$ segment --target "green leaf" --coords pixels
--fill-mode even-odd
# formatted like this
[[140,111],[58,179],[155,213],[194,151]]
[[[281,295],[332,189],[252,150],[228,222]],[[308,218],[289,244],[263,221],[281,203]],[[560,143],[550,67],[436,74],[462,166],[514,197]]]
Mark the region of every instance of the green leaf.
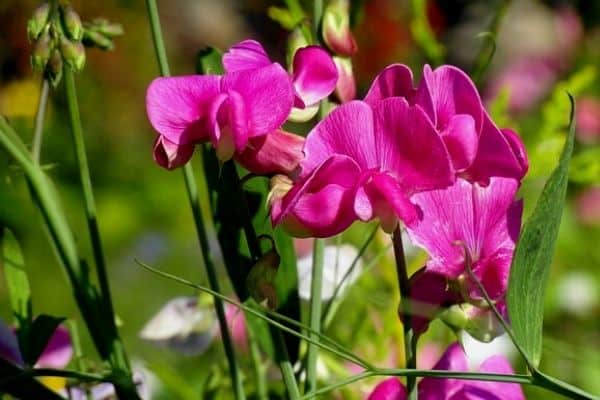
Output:
[[4,270],[10,303],[17,329],[22,330],[28,330],[32,320],[32,309],[31,292],[27,275],[24,266],[24,259],[19,244],[9,229],[3,229],[3,233],[0,229],[0,239],[2,239]]
[[30,333],[26,347],[21,348],[23,358],[26,364],[31,365],[35,365],[51,338],[57,328],[66,318],[56,317],[42,314],[35,318],[31,326]]
[[524,226],[513,257],[507,295],[507,301],[510,318],[516,339],[528,357],[533,366],[538,367],[541,358],[544,296],[563,209],[565,202],[568,180],[569,163],[573,149],[575,128],[574,119],[574,103],[570,93],[571,107],[569,133],[561,156],[557,166],[546,183],[535,208],[533,212]]

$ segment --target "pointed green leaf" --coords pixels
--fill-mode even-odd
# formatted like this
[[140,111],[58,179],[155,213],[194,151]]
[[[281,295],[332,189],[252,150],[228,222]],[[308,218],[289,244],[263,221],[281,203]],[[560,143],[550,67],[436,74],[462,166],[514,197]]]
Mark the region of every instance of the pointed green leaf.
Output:
[[12,311],[14,316],[17,328],[27,330],[32,319],[31,302],[31,292],[27,275],[24,266],[24,259],[19,244],[9,229],[3,229],[4,232],[0,231],[0,237],[2,240],[4,272]]
[[524,226],[514,254],[511,270],[507,295],[507,301],[510,318],[516,339],[534,366],[538,366],[541,358],[544,295],[546,288],[556,240],[566,196],[569,164],[573,148],[575,127],[574,120],[574,105],[572,97],[568,95],[571,101],[571,111],[569,132],[559,161],[557,166],[546,183],[534,210]]

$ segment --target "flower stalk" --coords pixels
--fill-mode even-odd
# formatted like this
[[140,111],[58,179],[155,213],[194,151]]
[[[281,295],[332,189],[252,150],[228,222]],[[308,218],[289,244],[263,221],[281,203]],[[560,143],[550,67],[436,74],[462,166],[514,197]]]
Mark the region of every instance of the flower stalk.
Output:
[[[400,292],[402,314],[404,315],[403,327],[404,339],[404,344],[405,364],[407,369],[416,369],[416,351],[417,337],[414,332],[411,321],[410,298],[410,288],[405,256],[403,246],[400,226],[398,225],[393,232],[392,237],[397,274],[398,283]],[[416,376],[406,376],[406,387],[409,400],[416,400],[418,396],[417,391]]]
[[[324,239],[315,239],[313,247],[313,262],[311,278],[311,290],[310,307],[309,322],[311,330],[319,333],[321,329],[322,291],[323,268],[324,262]],[[309,343],[307,351],[307,367],[306,372],[307,374],[305,392],[311,392],[316,390],[317,378],[316,370],[317,370],[318,347],[313,343]],[[318,342],[318,336],[311,333],[310,335]]]
[[[198,190],[194,173],[190,164],[186,164],[183,168],[183,176],[185,183],[188,199],[192,212],[197,235],[199,242],[210,287],[216,292],[220,294],[220,287],[215,268],[210,253],[209,245],[199,201]],[[214,304],[216,313],[219,321],[223,344],[229,367],[229,371],[236,400],[241,400],[245,399],[245,395],[242,382],[241,377],[237,363],[229,329],[226,319],[223,303],[220,298],[215,298]],[[169,76],[170,72],[165,49],[156,1],[154,0],[146,0],[147,9],[156,56],[162,76]]]

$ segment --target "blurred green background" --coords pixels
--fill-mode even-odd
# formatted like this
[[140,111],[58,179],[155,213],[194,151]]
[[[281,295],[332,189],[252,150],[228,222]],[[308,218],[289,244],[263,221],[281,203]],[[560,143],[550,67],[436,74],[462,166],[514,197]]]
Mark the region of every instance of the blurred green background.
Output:
[[[494,58],[479,83],[483,96],[498,125],[516,130],[527,143],[532,168],[521,189],[528,213],[558,157],[568,122],[569,105],[565,90],[576,95],[578,130],[568,198],[547,295],[543,370],[594,393],[600,393],[600,51],[600,2],[591,1],[553,1],[513,0],[502,19]],[[226,378],[222,348],[217,344],[200,357],[186,357],[146,343],[137,336],[140,329],[165,302],[175,296],[194,294],[190,289],[150,274],[135,263],[134,258],[195,282],[205,283],[197,242],[179,171],[167,172],[152,162],[152,145],[155,135],[145,117],[145,88],[158,72],[143,1],[109,0],[100,2],[72,1],[84,21],[101,16],[124,25],[125,35],[116,39],[114,51],[87,50],[86,70],[77,76],[77,87],[92,178],[98,207],[98,218],[108,260],[114,300],[126,346],[132,359],[145,364],[164,383],[156,398],[194,398],[211,373],[209,385]],[[159,2],[172,75],[193,74],[197,51],[208,45],[224,49],[243,38],[259,38],[275,60],[284,60],[287,32],[267,16],[269,6],[283,6],[279,2],[220,0],[177,0]],[[397,298],[390,254],[361,277],[348,293],[327,333],[381,366],[401,367],[401,327],[395,316]],[[0,152],[0,200],[2,210],[19,224],[34,297],[34,312],[80,319],[65,278],[56,260],[18,169]],[[375,0],[363,2],[354,17],[354,32],[360,49],[353,61],[360,97],[379,70],[393,62],[410,64],[417,78],[426,59],[421,45],[428,40],[415,35],[409,1]],[[30,46],[25,32],[26,22],[38,2],[27,0],[1,0],[0,5],[0,113],[6,115],[25,141],[30,144],[41,76],[32,73],[29,63]],[[443,44],[444,60],[471,72],[476,58],[490,43],[476,34],[488,30],[503,1],[428,1],[426,16],[438,41]],[[91,255],[70,135],[63,89],[52,90],[41,159],[58,185],[83,254]],[[453,340],[448,330],[436,322],[421,347],[437,352],[431,343],[445,344]],[[349,372],[347,366],[337,360],[324,356],[324,380],[331,382]],[[330,398],[362,398],[375,381],[354,384]],[[342,239],[359,246],[368,233],[364,225],[355,225]],[[0,318],[11,320],[4,283],[0,278]],[[386,244],[383,234],[366,254],[365,262]],[[97,359],[86,332],[82,336],[86,357]],[[527,387],[528,398],[551,399],[553,395]],[[412,268],[418,268],[424,261],[423,254],[413,257]],[[227,399],[227,388],[219,394]]]

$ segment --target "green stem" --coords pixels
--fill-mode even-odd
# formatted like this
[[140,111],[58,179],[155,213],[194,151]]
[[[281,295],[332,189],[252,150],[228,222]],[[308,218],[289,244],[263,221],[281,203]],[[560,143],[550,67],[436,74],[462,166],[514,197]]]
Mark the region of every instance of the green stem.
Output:
[[133,382],[131,370],[126,353],[118,333],[115,321],[115,315],[112,303],[108,278],[100,234],[96,217],[96,210],[86,153],[79,110],[74,75],[73,71],[67,66],[63,70],[68,109],[70,118],[71,130],[83,193],[83,197],[88,227],[101,295],[100,299],[103,324],[102,328],[106,330],[104,337],[108,352],[108,360],[116,372],[121,376],[115,387],[118,397],[125,399],[137,399],[138,395]]
[[[76,321],[71,319],[67,322],[71,338],[74,356],[77,369],[80,372],[85,372],[86,368],[85,361],[83,355],[79,332]],[[93,400],[91,392],[88,387],[85,387],[86,400]]]
[[[197,185],[191,165],[187,163],[183,168],[183,173],[188,199],[190,205],[206,271],[210,288],[219,294],[221,292],[216,270],[212,261],[209,245],[199,201]],[[237,363],[229,329],[226,319],[223,303],[220,298],[215,298],[214,304],[220,327],[224,349],[228,362],[235,398],[241,400],[246,399],[239,369]],[[149,17],[152,37],[161,75],[169,77],[170,73],[160,22],[156,0],[146,0],[147,11]]]
[[[261,257],[262,253],[256,232],[252,222],[245,193],[234,163],[231,161],[223,167],[223,174],[230,173],[231,178],[235,184],[235,196],[240,199],[241,214],[244,219],[243,224],[244,232],[252,260],[257,260]],[[298,399],[300,395],[292,364],[290,360],[284,337],[281,330],[271,326],[270,330],[275,348],[276,360],[281,371],[288,394],[291,399]]]
[[68,109],[70,118],[71,129],[76,158],[80,175],[85,211],[95,264],[103,300],[106,311],[109,315],[114,316],[114,311],[110,291],[103,249],[96,216],[96,208],[86,153],[75,83],[74,74],[69,67],[64,67],[64,77]]
[[314,40],[317,45],[318,43],[319,33],[319,29],[323,13],[323,0],[313,0],[313,30]]
[[[311,295],[310,302],[309,325],[313,332],[320,332],[321,327],[322,291],[322,286],[324,258],[324,240],[320,239],[314,239],[313,252],[313,262],[311,278]],[[317,378],[316,374],[317,366],[318,347],[314,344],[310,343],[307,350],[307,364],[306,387],[305,391],[308,392],[315,390],[317,386]],[[310,336],[318,342],[318,336],[311,333]]]
[[[396,263],[397,277],[399,286],[403,319],[404,346],[406,367],[412,369],[416,369],[416,344],[418,337],[416,336],[412,327],[412,317],[409,281],[402,241],[400,226],[398,225],[394,231],[392,237],[395,259]],[[412,376],[407,376],[407,392],[409,400],[415,400],[418,398],[416,378]]]
[[47,80],[43,78],[41,86],[41,91],[39,99],[38,106],[35,118],[34,133],[32,147],[32,157],[35,163],[39,163],[40,158],[43,135],[43,128],[45,116],[46,113],[49,95],[49,90],[50,86]]

